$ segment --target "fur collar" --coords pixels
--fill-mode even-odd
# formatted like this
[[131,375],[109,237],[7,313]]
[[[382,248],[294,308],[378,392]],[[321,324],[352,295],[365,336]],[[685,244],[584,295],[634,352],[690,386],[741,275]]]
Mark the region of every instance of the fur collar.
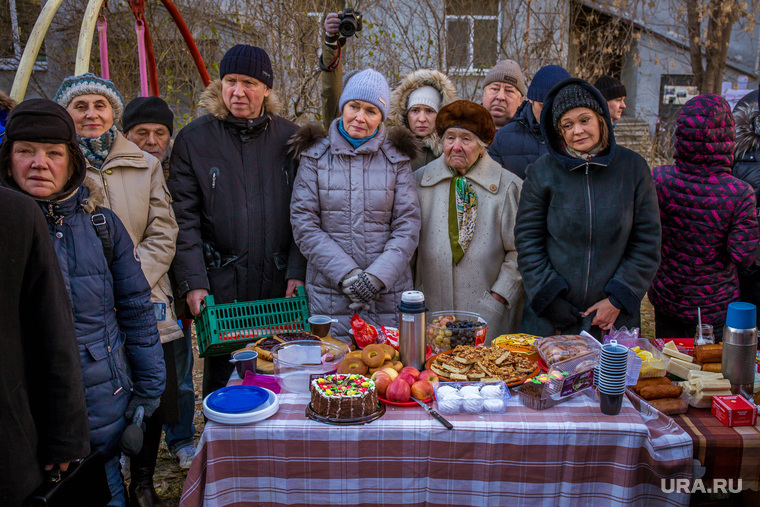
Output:
[[13,109],[17,105],[16,102],[7,95],[0,90],[0,110],[4,109],[9,111]]
[[738,107],[734,112],[736,135],[736,140],[734,148],[734,152],[736,160],[740,159],[748,152],[760,151],[760,133],[756,132],[754,126],[754,120],[760,113],[757,103],[753,101],[747,104]]
[[387,130],[386,140],[397,150],[411,160],[415,160],[420,154],[421,150],[418,139],[409,129],[402,127],[392,127]]
[[[297,158],[305,151],[327,137],[327,133],[321,125],[317,123],[312,122],[298,129],[288,142],[290,152]],[[386,130],[386,142],[390,143],[397,151],[413,160],[419,156],[421,150],[418,139],[408,129],[399,127],[394,127]]]
[[311,122],[299,128],[289,140],[287,144],[289,147],[289,152],[293,154],[294,157],[298,159],[303,152],[321,140],[327,137],[327,133],[319,123]]
[[85,212],[89,214],[94,212],[97,207],[102,207],[105,202],[105,197],[102,190],[92,178],[88,177],[84,181],[84,186],[89,190],[89,195],[82,204],[82,207]]
[[[218,119],[225,120],[230,113],[224,102],[222,94],[222,83],[220,79],[216,79],[202,92],[198,107]],[[263,103],[266,114],[277,115],[281,112],[281,103],[275,91],[273,89],[265,99]]]

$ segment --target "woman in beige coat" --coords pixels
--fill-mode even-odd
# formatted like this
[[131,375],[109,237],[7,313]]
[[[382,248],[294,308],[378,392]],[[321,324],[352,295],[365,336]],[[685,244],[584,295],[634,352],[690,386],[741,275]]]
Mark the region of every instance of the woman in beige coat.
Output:
[[414,172],[422,214],[422,224],[416,262],[416,288],[423,291],[430,311],[458,310],[476,312],[488,322],[487,343],[500,334],[517,329],[524,289],[518,268],[513,231],[522,183],[520,179],[491,159],[486,150],[496,134],[493,120],[486,109],[470,101],[460,100],[443,107],[439,112],[436,121],[436,129],[443,142],[443,156]]
[[[103,192],[105,199],[104,206],[114,211],[124,224],[135,246],[135,255],[151,288],[151,299],[154,303],[167,371],[174,371],[174,354],[171,342],[184,336],[177,322],[169,279],[167,274],[175,254],[175,246],[178,229],[160,162],[153,156],[144,152],[122,135],[117,126],[124,109],[123,98],[111,81],[90,73],[65,78],[54,100],[67,109],[74,121],[79,144],[87,160],[87,176],[92,183]],[[148,421],[143,452],[131,461],[132,479],[130,494],[134,504],[139,496],[140,505],[159,504],[160,500],[153,489],[152,478],[163,423],[172,422],[178,416],[176,375],[167,375],[167,382],[160,409]]]

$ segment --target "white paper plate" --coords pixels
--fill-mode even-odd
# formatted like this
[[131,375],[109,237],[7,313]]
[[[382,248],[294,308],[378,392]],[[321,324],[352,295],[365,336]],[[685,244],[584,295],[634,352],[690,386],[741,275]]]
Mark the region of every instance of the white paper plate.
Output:
[[268,389],[262,388],[268,392],[269,396],[265,403],[253,410],[247,412],[237,413],[224,413],[215,411],[208,407],[207,401],[208,395],[203,401],[203,412],[206,417],[211,420],[219,423],[231,425],[249,424],[264,420],[270,417],[278,411],[279,407],[279,401],[276,394]]

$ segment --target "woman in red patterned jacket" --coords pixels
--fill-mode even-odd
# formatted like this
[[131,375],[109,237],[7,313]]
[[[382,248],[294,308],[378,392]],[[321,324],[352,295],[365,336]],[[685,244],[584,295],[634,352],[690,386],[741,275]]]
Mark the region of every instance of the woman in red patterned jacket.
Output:
[[735,134],[734,120],[729,106],[721,96],[709,94],[695,97],[684,105],[677,120],[675,147],[675,165],[656,167],[653,174],[658,196],[662,226],[662,257],[660,266],[649,292],[649,297],[655,309],[656,333],[658,337],[693,337],[696,329],[697,307],[701,307],[703,323],[713,324],[716,340],[721,337],[728,304],[739,299],[738,270],[752,265],[759,238],[754,194],[750,185],[731,175]]

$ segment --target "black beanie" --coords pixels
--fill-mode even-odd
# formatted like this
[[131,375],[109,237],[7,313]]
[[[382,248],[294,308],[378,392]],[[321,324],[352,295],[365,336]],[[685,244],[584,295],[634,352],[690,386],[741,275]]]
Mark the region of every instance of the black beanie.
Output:
[[598,89],[604,98],[608,101],[627,96],[626,88],[619,80],[613,77],[604,75],[599,78],[594,84],[594,87]]
[[25,141],[47,143],[57,143],[78,145],[74,123],[68,111],[58,104],[48,99],[34,98],[22,102],[13,109],[7,121],[5,136],[9,141]]
[[[73,173],[63,189],[57,196],[68,195],[82,184],[86,176],[86,160],[83,153],[80,149],[73,120],[68,111],[56,102],[46,99],[35,98],[23,101],[14,108],[8,118],[6,126],[5,138],[0,146],[0,161],[10,161],[9,154],[14,141],[22,141],[44,143],[65,144],[69,146],[69,153],[74,157],[71,161],[73,168]],[[0,184],[12,188],[21,190],[11,176],[10,167],[3,167],[0,171]]]
[[573,83],[564,87],[557,92],[552,103],[552,124],[556,126],[565,113],[575,108],[585,107],[593,110],[604,116],[604,110],[594,96],[587,90],[580,85]]
[[220,63],[220,77],[222,78],[227,74],[233,73],[246,75],[257,79],[271,89],[273,85],[273,72],[270,59],[266,51],[259,47],[241,44],[237,44],[226,52]]
[[162,99],[158,97],[151,96],[149,97],[138,97],[131,101],[126,107],[123,114],[123,132],[127,132],[136,125],[144,123],[152,123],[165,125],[168,129],[171,136],[173,133],[173,124],[174,116],[167,103]]

